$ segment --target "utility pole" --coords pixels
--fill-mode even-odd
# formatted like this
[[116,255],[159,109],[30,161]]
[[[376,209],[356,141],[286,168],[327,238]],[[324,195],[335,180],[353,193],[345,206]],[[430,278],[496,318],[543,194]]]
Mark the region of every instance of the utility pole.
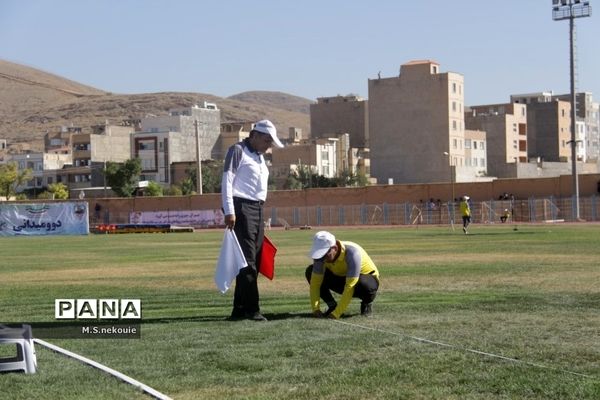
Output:
[[197,189],[197,193],[201,195],[203,194],[202,189],[202,170],[201,165],[200,148],[199,125],[199,121],[195,118],[194,122],[196,142],[196,150],[197,172],[196,170],[197,176],[196,183]]
[[579,187],[576,163],[577,159],[576,120],[575,66],[574,33],[575,26],[574,19],[582,17],[589,17],[591,14],[591,7],[589,1],[573,0],[552,0],[553,6],[553,20],[557,21],[560,20],[569,19],[570,58],[570,92],[571,114],[571,139],[569,142],[571,146],[572,178],[572,187],[574,204],[573,207],[573,216],[575,221],[580,220],[579,195]]

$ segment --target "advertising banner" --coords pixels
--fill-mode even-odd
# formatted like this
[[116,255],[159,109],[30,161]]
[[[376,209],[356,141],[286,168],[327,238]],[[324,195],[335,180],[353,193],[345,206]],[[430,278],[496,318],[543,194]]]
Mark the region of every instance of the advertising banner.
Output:
[[9,204],[0,204],[0,236],[13,236],[22,235],[26,236],[49,235],[80,235],[89,234],[89,214],[87,202],[66,202],[62,203]]
[[221,210],[192,210],[188,211],[174,211],[130,212],[130,223],[135,224],[167,224],[185,226],[219,226],[224,224],[224,217]]

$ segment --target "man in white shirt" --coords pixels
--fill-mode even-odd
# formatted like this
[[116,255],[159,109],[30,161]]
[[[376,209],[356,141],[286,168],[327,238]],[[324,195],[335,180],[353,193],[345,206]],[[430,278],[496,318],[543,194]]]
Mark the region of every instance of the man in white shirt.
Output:
[[260,321],[266,321],[265,317],[260,313],[257,279],[258,267],[258,257],[264,237],[263,210],[263,205],[266,198],[269,172],[262,154],[274,144],[280,148],[284,146],[278,138],[275,126],[268,120],[262,120],[257,122],[251,131],[249,137],[230,147],[225,158],[222,182],[222,205],[225,217],[225,224],[228,229],[233,229],[246,259],[248,266],[240,270],[236,278],[233,307],[230,319],[234,320],[245,319]]

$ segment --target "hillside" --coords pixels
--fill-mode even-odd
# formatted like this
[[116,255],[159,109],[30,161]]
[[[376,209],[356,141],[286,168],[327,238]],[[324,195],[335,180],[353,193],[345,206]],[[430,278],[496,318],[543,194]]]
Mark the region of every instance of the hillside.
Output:
[[310,126],[308,110],[311,100],[283,93],[260,91],[246,92],[226,98],[200,93],[187,93],[175,92],[132,94],[113,94],[32,68],[0,60],[0,138],[8,139],[9,144],[23,143],[13,149],[31,148],[41,150],[43,136],[47,132],[58,131],[61,126],[79,126],[88,132],[90,126],[108,121],[116,124],[126,118],[140,118],[147,114],[165,115],[170,108],[201,104],[205,101],[216,103],[221,110],[221,122],[246,121],[253,121],[264,118],[270,118],[279,129],[282,137],[287,137],[289,127],[294,126],[302,129],[308,135]]

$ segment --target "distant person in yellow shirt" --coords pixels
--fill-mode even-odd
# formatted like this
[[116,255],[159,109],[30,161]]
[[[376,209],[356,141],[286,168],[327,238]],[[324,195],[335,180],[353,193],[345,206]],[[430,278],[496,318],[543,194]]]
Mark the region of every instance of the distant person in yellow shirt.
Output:
[[468,235],[468,231],[467,229],[470,224],[471,220],[471,211],[470,206],[468,202],[470,198],[471,197],[464,195],[460,203],[460,211],[462,216],[463,224],[463,232]]
[[[313,260],[313,264],[306,269],[306,277],[310,285],[310,299],[313,315],[317,317],[326,317],[338,319],[345,312],[353,297],[361,300],[360,311],[362,316],[372,316],[372,304],[376,296],[379,285],[379,272],[373,261],[362,247],[353,242],[336,240],[334,235],[326,231],[321,231],[315,234],[309,255]],[[320,298],[327,304],[328,308],[324,314],[320,308]],[[342,295],[338,304],[332,295],[331,290]]]
[[509,210],[508,209],[504,209],[503,213],[500,218],[501,222],[504,223],[507,221],[510,216],[511,215]]

